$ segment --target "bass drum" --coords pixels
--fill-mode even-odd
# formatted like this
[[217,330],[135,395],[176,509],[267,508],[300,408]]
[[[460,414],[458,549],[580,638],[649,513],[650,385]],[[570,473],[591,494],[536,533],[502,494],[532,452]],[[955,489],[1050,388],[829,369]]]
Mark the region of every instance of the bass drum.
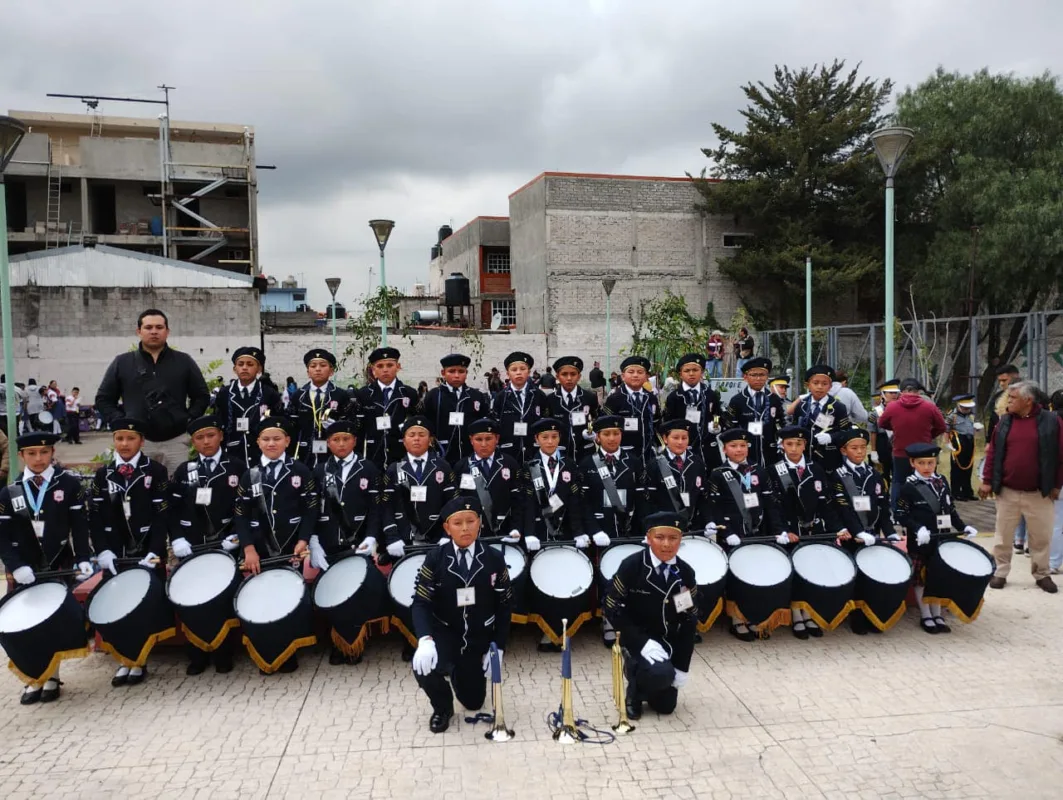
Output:
[[871,545],[863,546],[856,552],[855,561],[858,571],[855,589],[855,605],[879,631],[885,631],[897,623],[906,611],[906,600],[913,571],[911,561],[907,555],[889,544],[877,542]]
[[512,545],[506,545],[502,543],[492,543],[490,546],[503,555],[509,575],[513,600],[511,616],[511,621],[520,624],[524,624],[528,622],[527,609],[527,559],[523,551]]
[[629,556],[643,552],[645,545],[630,543],[611,544],[603,550],[600,556],[598,565],[599,575],[598,587],[599,597],[595,613],[601,615],[605,598],[621,563]]
[[224,642],[229,632],[240,624],[234,613],[233,600],[242,577],[234,558],[225,552],[205,552],[183,561],[171,574],[166,585],[167,596],[175,608],[183,633],[192,645],[205,652],[215,651]]
[[701,632],[707,631],[714,623],[723,609],[723,598],[728,572],[729,558],[719,545],[702,536],[691,535],[683,537],[678,554],[679,558],[691,565],[695,572],[695,579],[698,586],[699,621],[698,628]]
[[245,580],[236,593],[234,601],[235,612],[243,629],[243,641],[251,658],[262,672],[274,673],[301,648],[316,645],[309,594],[301,572],[291,567],[275,567],[267,569]]
[[853,600],[857,574],[856,564],[851,556],[841,547],[831,544],[813,542],[797,545],[791,553],[794,574],[792,586],[792,603],[807,613],[818,626],[826,630],[834,630],[855,607]]
[[8,655],[10,668],[23,682],[32,687],[39,688],[55,674],[62,660],[83,657],[89,653],[84,610],[64,583],[56,581],[41,581],[14,591],[0,600],[0,645]]
[[735,546],[729,553],[729,571],[726,584],[726,610],[728,615],[757,627],[760,633],[768,633],[781,625],[790,624],[790,606],[793,569],[788,553],[776,544],[748,543]]
[[417,645],[412,616],[412,609],[418,575],[426,557],[426,553],[414,553],[401,558],[393,567],[388,578],[388,591],[391,601],[392,623],[397,627],[412,646]]
[[356,658],[362,654],[368,634],[367,623],[387,616],[385,578],[368,556],[352,552],[332,564],[327,571],[320,572],[314,582],[312,596],[313,604],[328,620],[331,626],[331,642],[345,655]]
[[[547,637],[555,644],[561,645],[563,632],[572,637],[586,621],[593,619],[592,597],[594,581],[594,570],[591,561],[584,553],[572,546],[554,546],[541,549],[532,560],[530,570],[530,582],[529,621],[536,623]],[[567,628],[563,628],[562,621],[567,619]]]
[[165,586],[154,570],[141,567],[133,567],[103,580],[90,595],[87,602],[87,616],[100,638],[102,649],[111,654],[121,665],[131,668],[144,666],[155,644],[174,636],[176,632],[173,610],[166,596]]
[[984,550],[972,542],[956,539],[941,542],[928,561],[925,586],[924,602],[938,604],[949,609],[961,620],[966,623],[973,622],[979,615],[987,586],[996,568],[995,560]]

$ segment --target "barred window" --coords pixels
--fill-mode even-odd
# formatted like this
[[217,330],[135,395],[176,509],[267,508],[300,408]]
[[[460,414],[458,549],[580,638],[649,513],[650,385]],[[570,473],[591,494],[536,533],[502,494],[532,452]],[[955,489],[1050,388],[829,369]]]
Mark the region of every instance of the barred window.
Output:
[[496,300],[491,302],[492,317],[496,314],[501,315],[501,326],[516,326],[516,313],[515,300]]
[[508,252],[503,253],[491,253],[487,254],[486,265],[486,273],[506,274],[510,274],[510,256]]

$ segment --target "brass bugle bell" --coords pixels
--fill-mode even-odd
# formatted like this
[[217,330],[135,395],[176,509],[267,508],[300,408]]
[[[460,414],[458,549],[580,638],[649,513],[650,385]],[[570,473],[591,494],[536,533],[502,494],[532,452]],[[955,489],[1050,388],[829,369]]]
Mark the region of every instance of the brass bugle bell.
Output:
[[612,726],[612,730],[619,735],[626,734],[636,729],[630,723],[626,710],[626,695],[624,683],[624,665],[623,654],[620,643],[621,634],[618,630],[612,649],[612,677],[613,695],[619,716],[617,723]]
[[501,742],[508,741],[514,737],[514,731],[506,727],[504,716],[502,689],[501,667],[499,659],[497,645],[491,641],[489,653],[489,663],[491,671],[492,685],[492,695],[494,719],[491,729],[485,734],[485,738],[492,741]]

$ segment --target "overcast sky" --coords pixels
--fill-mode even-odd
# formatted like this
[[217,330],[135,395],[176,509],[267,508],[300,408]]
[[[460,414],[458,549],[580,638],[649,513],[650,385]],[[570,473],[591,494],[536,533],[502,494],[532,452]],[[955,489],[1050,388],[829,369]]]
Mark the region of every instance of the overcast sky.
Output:
[[[983,67],[1026,75],[1062,71],[1063,3],[1053,0],[779,1],[738,2],[621,0],[452,0],[240,1],[51,0],[18,4],[18,13],[5,15],[0,61],[4,104],[10,109],[83,112],[79,101],[45,98],[46,91],[154,97],[163,81],[178,88],[172,95],[174,119],[251,124],[256,130],[259,162],[279,167],[260,174],[261,263],[266,274],[302,276],[316,308],[328,303],[324,277],[342,277],[339,299],[348,303],[366,291],[377,253],[367,219],[388,216],[398,223],[387,249],[389,284],[406,288],[426,279],[429,251],[441,223],[459,227],[477,215],[508,215],[508,194],[545,170],[682,176],[706,166],[699,148],[714,144],[710,122],[738,125],[742,83],[770,79],[775,63],[798,67],[843,58],[873,78],[891,77],[899,89],[919,82],[938,65],[966,72]],[[152,107],[104,103],[102,113],[155,116]]]

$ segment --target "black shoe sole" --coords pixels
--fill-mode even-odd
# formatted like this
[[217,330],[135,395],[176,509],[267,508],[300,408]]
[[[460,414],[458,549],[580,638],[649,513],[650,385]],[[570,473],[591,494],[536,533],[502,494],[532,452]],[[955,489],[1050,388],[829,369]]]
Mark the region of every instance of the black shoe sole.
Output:
[[36,690],[38,691],[28,693],[24,692],[20,698],[20,704],[26,706],[35,704],[41,701],[42,690]]
[[810,637],[815,638],[822,638],[824,634],[823,629],[817,626],[815,627],[807,627],[807,630]]
[[148,669],[145,667],[139,676],[131,673],[127,678],[127,685],[138,685],[144,682],[148,676]]
[[124,686],[128,684],[128,675],[119,677],[119,676],[112,677],[111,682],[111,686],[116,688]]
[[429,728],[430,732],[438,734],[446,731],[449,727],[453,714],[449,714],[447,715],[440,715],[442,718],[438,721],[435,719],[436,715],[430,720]]
[[41,692],[40,703],[48,703],[56,701],[59,698],[61,690],[58,688],[54,690],[45,690]]

